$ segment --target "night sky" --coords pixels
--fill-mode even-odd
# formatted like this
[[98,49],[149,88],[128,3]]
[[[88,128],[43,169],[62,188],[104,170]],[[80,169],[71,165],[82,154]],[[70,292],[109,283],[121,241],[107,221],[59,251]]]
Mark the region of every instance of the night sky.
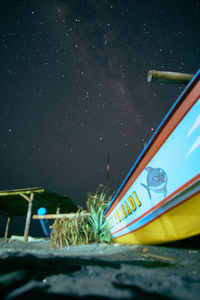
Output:
[[1,89],[0,98],[0,190],[8,189],[41,186],[59,193],[68,194],[75,203],[85,206],[88,191],[95,191],[98,185],[106,183],[106,163],[107,153],[110,153],[111,165],[110,178],[112,190],[117,189],[147,142],[184,87],[180,85],[171,85],[155,83],[147,83],[147,74],[150,69],[194,73],[198,70],[200,58],[200,1],[186,1],[92,0],[0,0],[0,60],[1,76],[0,85]]

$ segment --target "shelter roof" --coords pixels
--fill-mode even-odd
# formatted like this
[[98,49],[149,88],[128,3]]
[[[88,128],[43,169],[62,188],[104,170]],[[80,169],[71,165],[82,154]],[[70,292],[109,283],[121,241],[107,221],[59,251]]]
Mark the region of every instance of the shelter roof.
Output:
[[76,204],[71,200],[69,196],[65,195],[58,194],[58,193],[47,190],[41,187],[35,187],[31,188],[17,189],[8,190],[4,190],[0,191],[0,210],[6,214],[12,216],[27,216],[27,210],[30,194],[33,193],[34,195],[32,210],[32,214],[37,214],[37,210],[41,207],[46,207],[46,214],[55,214],[58,207],[60,208],[60,213],[64,213],[73,212],[77,210]]

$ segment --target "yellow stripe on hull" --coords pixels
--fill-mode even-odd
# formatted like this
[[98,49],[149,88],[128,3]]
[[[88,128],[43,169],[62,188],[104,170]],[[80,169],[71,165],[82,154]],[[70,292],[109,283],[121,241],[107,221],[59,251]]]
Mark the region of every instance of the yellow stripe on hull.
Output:
[[135,231],[114,239],[114,243],[133,244],[153,244],[164,243],[168,242],[182,239],[190,237],[195,235],[200,234],[200,193],[192,197],[176,207],[175,207],[143,227]]

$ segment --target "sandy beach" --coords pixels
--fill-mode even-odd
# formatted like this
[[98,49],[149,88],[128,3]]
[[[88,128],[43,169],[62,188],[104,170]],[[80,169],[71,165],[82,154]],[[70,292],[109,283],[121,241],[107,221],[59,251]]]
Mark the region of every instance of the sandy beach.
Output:
[[31,241],[27,243],[15,239],[5,242],[3,238],[0,241],[0,291],[1,299],[32,299],[38,297],[45,299],[60,299],[64,298],[73,299],[92,299],[90,298],[102,299],[199,299],[200,287],[200,251],[197,244],[199,237],[182,242],[163,246],[153,246],[109,245],[103,245],[95,244],[89,245],[73,246],[56,249],[51,248],[50,241],[46,239]]

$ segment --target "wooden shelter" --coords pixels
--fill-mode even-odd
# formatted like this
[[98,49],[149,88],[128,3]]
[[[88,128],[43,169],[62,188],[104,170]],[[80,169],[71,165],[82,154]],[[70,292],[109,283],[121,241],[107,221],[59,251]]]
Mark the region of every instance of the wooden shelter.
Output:
[[77,207],[67,195],[61,195],[56,193],[45,189],[41,187],[35,187],[31,188],[19,189],[12,190],[8,190],[0,191],[0,210],[8,216],[7,224],[5,232],[5,238],[8,238],[9,227],[12,216],[26,216],[26,220],[24,234],[24,241],[27,242],[28,240],[28,236],[31,218],[33,214],[37,214],[37,210],[41,207],[45,207],[47,214],[65,213],[74,212],[77,210]]

